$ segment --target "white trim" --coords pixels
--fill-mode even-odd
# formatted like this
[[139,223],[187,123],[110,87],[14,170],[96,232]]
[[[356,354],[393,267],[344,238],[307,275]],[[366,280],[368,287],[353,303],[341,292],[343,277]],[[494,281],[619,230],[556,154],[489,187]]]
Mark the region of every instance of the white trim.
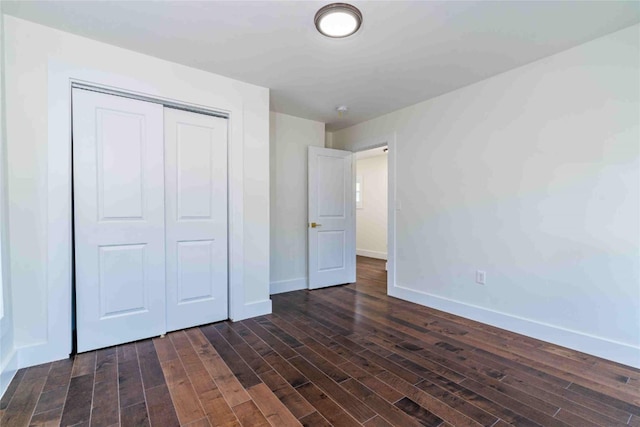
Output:
[[0,397],[2,397],[6,391],[11,381],[15,375],[18,369],[18,354],[14,349],[11,354],[7,358],[5,363],[0,366]]
[[270,314],[272,313],[272,302],[271,299],[264,300],[245,304],[243,307],[244,310],[240,318],[233,319],[234,321],[238,321],[254,317]]
[[389,287],[389,295],[398,298],[456,315],[548,342],[637,368],[640,368],[640,348],[630,345],[540,322],[452,300],[402,286]]
[[385,252],[374,251],[363,249],[356,249],[356,255],[373,258],[385,260],[387,260],[387,253]]
[[[356,197],[356,209],[363,209],[364,181],[363,176],[357,174],[357,166],[356,169],[356,174],[355,189],[354,193]],[[360,200],[358,200],[358,195],[360,196]]]
[[270,282],[270,295],[282,293],[299,290],[307,289],[308,285],[308,281],[306,277],[302,277],[300,278],[280,281]]
[[40,342],[35,344],[23,347],[20,347],[15,349],[18,359],[18,364],[19,368],[22,368],[64,359],[69,358],[70,350],[65,350],[60,346],[54,349],[51,345],[46,342]]
[[243,302],[244,296],[243,199],[244,109],[241,100],[234,102],[218,100],[221,105],[210,106],[193,104],[168,98],[152,85],[129,77],[71,65],[50,59],[48,65],[48,165],[47,178],[48,190],[47,213],[48,226],[47,231],[48,250],[47,276],[48,330],[46,341],[20,350],[20,368],[36,360],[52,361],[67,356],[71,351],[71,247],[71,83],[77,82],[178,103],[227,113],[229,117],[229,173],[228,177],[229,193],[229,317],[234,320],[243,319],[247,310]]
[[356,248],[356,209],[355,194],[356,170],[356,161],[354,153],[350,154],[351,186],[348,190],[349,192],[348,215],[351,220],[351,225],[347,235],[348,242],[346,248],[348,254],[346,258],[349,272],[347,283],[355,283],[357,279]]
[[244,222],[244,141],[243,137],[244,123],[244,108],[241,104],[230,108],[228,144],[228,228],[229,295],[229,319],[236,320],[244,305]]
[[166,99],[160,99],[153,97],[149,97],[145,95],[135,94],[128,92],[124,92],[110,88],[100,87],[93,85],[88,85],[83,83],[73,82],[72,84],[72,88],[109,95],[127,98],[129,99],[152,103],[161,103],[166,108],[181,110],[198,114],[227,119],[229,118],[227,113],[186,104]]
[[397,199],[397,191],[396,184],[397,180],[396,173],[396,160],[397,156],[396,149],[396,133],[394,132],[387,138],[388,146],[387,169],[388,167],[388,226],[387,249],[387,262],[385,267],[387,271],[387,294],[390,294],[390,287],[396,285],[396,250],[397,246],[396,241],[396,214],[399,207],[399,203]]
[[388,192],[387,200],[388,214],[387,224],[388,228],[387,241],[387,252],[386,256],[387,262],[386,266],[387,270],[387,293],[391,296],[391,287],[395,285],[396,275],[396,265],[395,261],[396,255],[396,208],[397,204],[396,199],[396,131],[392,133],[380,136],[367,141],[357,141],[352,145],[360,148],[355,152],[359,152],[385,146],[388,148],[387,154]]

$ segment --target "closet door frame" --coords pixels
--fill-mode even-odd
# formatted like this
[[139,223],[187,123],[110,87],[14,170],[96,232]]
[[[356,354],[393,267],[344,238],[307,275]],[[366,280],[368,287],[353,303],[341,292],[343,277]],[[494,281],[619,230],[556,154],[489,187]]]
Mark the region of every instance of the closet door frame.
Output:
[[[92,87],[99,91],[126,94],[133,98],[152,100],[159,103],[197,112],[208,112],[214,115],[228,116],[229,121],[228,148],[228,231],[229,277],[228,281],[229,301],[229,319],[238,320],[264,313],[262,307],[254,313],[249,312],[244,302],[244,234],[243,175],[244,151],[243,137],[244,129],[242,95],[221,95],[213,99],[207,98],[206,103],[198,103],[172,98],[174,92],[165,87],[158,88],[141,77],[137,79],[132,77],[69,64],[52,58],[48,64],[48,102],[47,217],[46,276],[47,336],[45,341],[29,347],[21,348],[19,354],[21,366],[28,366],[68,357],[72,350],[72,283],[73,277],[72,194],[71,153],[72,149],[71,104],[71,90],[73,86]],[[198,94],[192,91],[184,97],[198,100]]]

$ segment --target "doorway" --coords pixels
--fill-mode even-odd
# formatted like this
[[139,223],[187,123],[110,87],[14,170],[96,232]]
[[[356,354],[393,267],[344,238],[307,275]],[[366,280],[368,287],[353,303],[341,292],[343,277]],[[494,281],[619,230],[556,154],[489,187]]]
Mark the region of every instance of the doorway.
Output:
[[[372,177],[372,188],[381,189],[380,206],[387,216],[381,222],[377,230],[382,229],[382,243],[374,249],[360,247],[362,256],[382,262],[386,276],[386,290],[389,295],[396,285],[395,264],[396,257],[395,242],[396,211],[400,211],[400,203],[396,200],[395,181],[395,132],[388,135],[354,145],[360,148],[354,152],[329,148],[309,147],[308,192],[309,205],[308,214],[309,235],[308,256],[309,273],[308,277],[310,289],[355,282],[357,274],[356,269],[357,246],[356,242],[357,210],[356,205],[365,205],[367,196],[364,192],[368,185],[363,177],[357,178],[356,158],[360,152],[370,151],[360,157],[383,155],[384,170],[381,185]],[[324,228],[324,218],[333,219],[342,219],[342,229]],[[336,276],[322,283],[319,273],[340,273]],[[325,238],[318,238],[321,233]],[[360,198],[356,204],[356,197]],[[356,185],[359,189],[357,195]]]
[[385,270],[388,257],[388,149],[386,145],[376,148],[355,152],[355,169],[356,181],[355,186],[356,216],[356,250],[358,275],[360,271],[374,265],[380,269],[383,265]]

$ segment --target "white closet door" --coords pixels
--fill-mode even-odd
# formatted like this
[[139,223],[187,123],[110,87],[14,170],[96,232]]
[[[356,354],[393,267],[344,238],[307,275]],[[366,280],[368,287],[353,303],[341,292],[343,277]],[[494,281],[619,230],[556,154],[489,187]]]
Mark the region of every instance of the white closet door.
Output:
[[73,89],[73,145],[77,328],[79,352],[100,348],[162,334],[166,329],[165,302],[163,112],[162,105],[77,89]]
[[228,318],[227,255],[227,120],[220,118],[173,109],[165,107],[165,159],[167,287],[167,330],[171,331],[222,320]]

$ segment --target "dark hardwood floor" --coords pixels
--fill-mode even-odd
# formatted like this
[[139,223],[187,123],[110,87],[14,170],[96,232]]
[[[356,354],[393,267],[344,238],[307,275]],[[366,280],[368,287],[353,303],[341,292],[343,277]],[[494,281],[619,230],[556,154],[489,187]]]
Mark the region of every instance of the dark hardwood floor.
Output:
[[508,426],[640,426],[640,371],[625,366],[386,296],[384,261],[358,257],[358,283],[314,291],[299,291],[273,296],[273,314],[235,323],[225,322],[168,334],[166,338],[157,338],[82,354],[70,359],[20,370],[0,402],[0,423],[3,427],[32,425],[97,426],[286,426],[302,424],[312,426]]

